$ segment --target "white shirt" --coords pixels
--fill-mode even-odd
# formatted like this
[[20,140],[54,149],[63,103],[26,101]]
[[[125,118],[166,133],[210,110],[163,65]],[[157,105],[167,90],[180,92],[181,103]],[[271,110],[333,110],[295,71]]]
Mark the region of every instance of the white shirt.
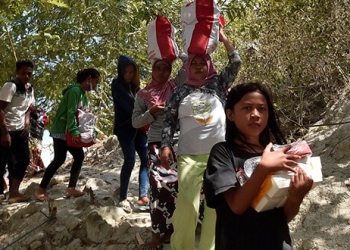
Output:
[[180,128],[180,133],[178,145],[178,155],[189,154],[187,155],[209,154],[213,145],[225,139],[225,120],[226,118],[223,106],[218,97],[214,95],[207,94],[199,91],[194,91],[183,99],[179,107],[179,112],[178,116]]
[[34,101],[34,89],[29,87],[32,86],[28,83],[29,88],[28,88],[23,92],[17,91],[16,84],[12,82],[6,82],[0,90],[0,100],[8,103],[4,111],[5,113],[5,120],[6,126],[8,131],[19,131],[24,129],[25,121],[25,114],[30,106]]

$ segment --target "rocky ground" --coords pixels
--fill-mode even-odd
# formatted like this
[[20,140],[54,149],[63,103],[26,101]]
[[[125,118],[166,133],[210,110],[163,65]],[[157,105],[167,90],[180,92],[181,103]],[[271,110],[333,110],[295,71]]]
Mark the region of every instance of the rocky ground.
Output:
[[[0,207],[0,249],[122,249],[138,249],[150,236],[150,217],[148,211],[140,211],[136,209],[130,214],[125,213],[121,208],[116,207],[120,168],[122,163],[122,155],[115,137],[111,137],[99,143],[90,148],[86,154],[86,158],[77,187],[88,192],[84,197],[65,199],[64,195],[68,182],[71,160],[67,161],[65,165],[61,167],[50,184],[48,194],[55,200],[51,202],[38,202],[33,199],[30,203],[12,204],[3,203]],[[22,186],[24,193],[32,195],[41,180],[42,172],[25,180]],[[138,164],[132,174],[131,181],[129,199],[133,205],[137,201],[138,187]]]
[[[11,204],[3,203],[0,207],[0,249],[119,249],[141,249],[143,244],[150,239],[150,218],[148,212],[135,210],[130,214],[125,213],[121,208],[116,207],[120,168],[122,163],[122,155],[115,137],[110,137],[89,148],[79,181],[78,188],[87,190],[87,195],[79,198],[65,199],[63,196],[67,187],[70,165],[70,160],[58,172],[51,183],[48,192],[54,199],[52,203],[32,201],[28,203],[18,204]],[[312,190],[304,200],[298,215],[290,224],[290,228],[295,249],[335,249],[350,249],[350,194],[349,190],[350,132],[350,105],[343,101],[349,95],[344,95],[336,105],[330,107],[323,120],[310,129],[307,135],[303,138],[308,141],[313,151],[313,156],[321,156],[324,181]],[[32,195],[41,179],[42,174],[38,174],[22,183],[22,192]],[[130,194],[130,201],[133,205],[137,199],[138,162],[131,179]],[[326,125],[334,123],[343,123],[338,125]],[[170,249],[170,245],[165,245],[165,249]]]

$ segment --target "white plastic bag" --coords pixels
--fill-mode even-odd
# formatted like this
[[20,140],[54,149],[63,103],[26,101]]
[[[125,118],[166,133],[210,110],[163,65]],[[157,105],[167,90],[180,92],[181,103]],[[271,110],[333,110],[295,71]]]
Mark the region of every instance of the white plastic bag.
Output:
[[78,128],[81,138],[81,142],[86,143],[92,142],[93,140],[94,132],[95,116],[90,112],[85,110],[79,109],[77,110]]
[[194,2],[188,3],[183,6],[181,12],[182,38],[182,43],[184,51],[189,54],[210,54],[215,51],[216,48],[219,41],[220,15],[220,11],[217,4],[217,0],[195,0]]
[[179,53],[178,47],[175,41],[175,36],[176,30],[174,27],[164,16],[158,15],[157,18],[147,25],[148,50],[148,57],[153,65],[157,60],[165,60],[171,63],[178,57]]

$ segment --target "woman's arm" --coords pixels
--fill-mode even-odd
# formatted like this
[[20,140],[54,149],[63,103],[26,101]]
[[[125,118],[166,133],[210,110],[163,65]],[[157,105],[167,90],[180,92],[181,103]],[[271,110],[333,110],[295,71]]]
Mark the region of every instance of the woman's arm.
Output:
[[285,147],[280,149],[276,151],[271,152],[272,144],[270,143],[265,149],[263,153],[262,157],[257,167],[251,176],[244,185],[236,189],[231,188],[224,193],[225,199],[233,212],[239,215],[243,214],[246,210],[251,204],[253,200],[259,192],[261,186],[264,181],[268,175],[274,172],[281,170],[285,170],[294,171],[293,166],[296,166],[298,164],[296,160],[301,157],[294,155],[289,155],[285,153],[290,147]]
[[219,32],[219,41],[221,41],[224,45],[226,49],[227,52],[233,51],[235,49],[233,45],[228,39],[225,34],[223,30],[224,29],[220,27]]
[[170,168],[169,164],[169,160],[172,161],[174,160],[172,155],[171,146],[171,145],[177,124],[178,120],[178,110],[179,106],[178,95],[178,88],[175,88],[172,92],[170,96],[165,109],[164,110],[164,116],[162,134],[161,149],[162,147],[161,158],[161,165],[168,169]]
[[224,45],[227,51],[229,62],[228,64],[221,73],[220,76],[220,81],[225,90],[226,90],[231,87],[232,84],[236,78],[237,75],[239,71],[239,69],[241,65],[241,60],[239,55],[232,44],[228,39],[225,34],[222,28],[220,28],[219,39]]
[[174,80],[176,84],[176,86],[179,86],[183,84],[187,79],[186,71],[185,69],[188,57],[185,53],[180,53],[179,57],[181,60],[183,64],[181,68],[179,70]]
[[152,115],[148,109],[146,101],[143,99],[138,95],[137,94],[135,99],[134,106],[134,107],[132,115],[132,124],[134,128],[139,128],[147,124],[153,123],[154,119]]

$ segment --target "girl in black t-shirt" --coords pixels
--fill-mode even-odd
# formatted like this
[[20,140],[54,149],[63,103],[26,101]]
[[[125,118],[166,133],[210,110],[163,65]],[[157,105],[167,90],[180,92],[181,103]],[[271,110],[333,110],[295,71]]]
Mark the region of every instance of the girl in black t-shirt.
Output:
[[[212,148],[204,178],[205,194],[208,206],[216,209],[217,215],[215,248],[221,250],[252,249],[256,250],[293,249],[289,233],[288,222],[292,220],[299,210],[300,205],[304,197],[311,188],[313,182],[298,165],[297,161],[301,156],[285,154],[289,146],[273,151],[270,135],[274,137],[275,143],[282,144],[286,142],[278,125],[278,121],[269,92],[264,86],[258,83],[243,83],[235,86],[229,93],[225,107],[226,115],[226,141],[218,143]],[[260,187],[268,175],[278,170],[289,170],[295,173],[291,180],[288,199],[283,207],[258,213],[250,205],[259,192]],[[245,161],[255,156],[261,156],[261,159],[251,177],[241,186],[238,179],[240,171]]]

